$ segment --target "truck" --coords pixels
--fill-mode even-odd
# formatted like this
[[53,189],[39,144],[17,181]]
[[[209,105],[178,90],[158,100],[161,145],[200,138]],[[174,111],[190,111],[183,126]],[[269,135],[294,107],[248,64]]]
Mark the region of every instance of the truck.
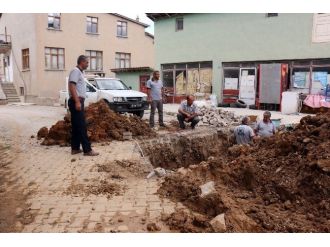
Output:
[[[124,82],[117,78],[109,78],[98,77],[94,78],[85,78],[86,86],[86,91],[85,106],[88,106],[89,104],[97,102],[101,100],[105,101],[113,111],[120,113],[132,113],[138,117],[142,118],[145,110],[149,109],[149,104],[147,100],[147,95],[141,92],[133,90],[124,83]],[[68,89],[68,83],[66,83],[66,90],[61,90],[59,96],[59,100],[61,104],[66,108],[68,108],[68,102],[69,98]]]

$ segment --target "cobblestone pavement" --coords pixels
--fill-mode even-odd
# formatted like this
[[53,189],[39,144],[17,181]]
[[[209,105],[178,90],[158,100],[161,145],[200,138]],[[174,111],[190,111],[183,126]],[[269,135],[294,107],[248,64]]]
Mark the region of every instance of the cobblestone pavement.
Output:
[[[6,183],[2,186],[8,194],[20,191],[26,198],[26,207],[16,207],[16,214],[28,220],[17,220],[16,225],[17,231],[28,232],[147,232],[146,225],[151,222],[157,223],[161,228],[162,233],[170,231],[159,219],[162,213],[171,213],[177,208],[182,208],[183,204],[176,204],[166,199],[161,199],[156,193],[160,181],[155,178],[148,180],[143,176],[130,176],[115,182],[123,188],[122,193],[110,197],[100,194],[76,194],[67,192],[69,187],[92,184],[108,178],[108,174],[97,170],[97,165],[117,161],[129,160],[143,165],[145,161],[141,156],[133,141],[119,142],[112,142],[106,145],[102,144],[94,145],[95,150],[99,151],[100,155],[96,157],[86,157],[81,154],[71,156],[69,147],[61,147],[55,146],[49,147],[41,146],[35,138],[29,138],[42,126],[49,126],[63,116],[63,111],[53,107],[54,112],[46,114],[47,108],[28,106],[25,110],[20,107],[13,107],[5,106],[0,109],[0,118],[6,120],[0,122],[1,135],[0,140],[11,144],[11,151],[15,152],[15,156],[8,168],[12,171],[5,176]],[[22,215],[22,211],[29,212]]]

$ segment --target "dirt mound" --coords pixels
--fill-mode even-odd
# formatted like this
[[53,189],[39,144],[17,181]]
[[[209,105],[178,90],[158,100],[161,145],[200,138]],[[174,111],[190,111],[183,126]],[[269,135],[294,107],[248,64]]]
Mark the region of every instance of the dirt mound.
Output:
[[162,217],[162,221],[164,221],[170,228],[170,230],[178,231],[182,233],[189,233],[210,232],[214,232],[209,222],[209,219],[205,216],[204,215],[193,212],[188,212],[182,209],[179,210],[169,215],[163,215]]
[[[330,185],[329,168],[330,146],[330,114],[313,116],[308,116],[303,118],[292,132],[280,132],[268,139],[260,139],[252,147],[240,146],[233,146],[229,151],[198,165],[190,166],[186,171],[175,174],[166,178],[158,193],[181,202],[194,212],[204,215],[210,221],[218,214],[224,213],[228,232],[330,232]],[[211,194],[206,199],[200,196],[200,186],[210,181],[214,181],[216,192]],[[198,231],[204,231],[208,227],[200,226]]]
[[[154,131],[150,129],[147,123],[135,116],[129,116],[129,117],[113,112],[104,101],[100,101],[92,104],[85,109],[85,114],[87,126],[88,136],[91,142],[96,142],[112,140],[123,140],[123,132],[131,132],[133,136],[144,136],[151,137],[156,135]],[[49,129],[49,133],[45,135],[44,127],[38,131],[38,137],[40,132],[44,134],[40,137],[45,137],[45,138],[41,145],[69,145],[71,138],[71,123],[70,116],[68,113],[64,118],[64,120],[59,121]]]
[[80,184],[76,184],[74,183],[69,186],[64,193],[64,194],[69,195],[73,194],[74,195],[79,194],[77,195],[85,196],[92,195],[90,194],[97,195],[104,195],[110,198],[115,195],[119,195],[122,193],[124,188],[120,185],[116,183],[111,183],[105,180],[101,180],[97,182],[89,184],[89,185]]
[[37,136],[38,140],[42,139],[40,138],[45,138],[48,134],[48,128],[47,127],[43,127],[38,131]]

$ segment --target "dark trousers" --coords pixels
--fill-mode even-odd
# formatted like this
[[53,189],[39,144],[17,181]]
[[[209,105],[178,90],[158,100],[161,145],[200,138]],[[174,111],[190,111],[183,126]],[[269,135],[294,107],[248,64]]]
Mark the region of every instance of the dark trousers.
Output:
[[[177,118],[179,122],[180,127],[181,129],[185,129],[185,119],[186,117],[182,114],[177,114]],[[194,118],[188,120],[187,122],[191,122],[191,128],[194,129],[197,124],[200,120],[196,115]]]
[[68,103],[69,109],[71,113],[71,121],[72,129],[71,146],[72,150],[79,150],[80,148],[80,143],[82,146],[83,152],[86,153],[91,151],[91,145],[88,139],[87,133],[87,129],[85,120],[84,107],[84,100],[82,99],[80,100],[81,106],[81,111],[77,111],[75,108],[75,103],[73,99],[69,99]]
[[163,105],[162,100],[152,100],[151,104],[151,108],[150,119],[149,121],[150,127],[154,127],[155,123],[154,122],[155,111],[157,107],[159,118],[159,124],[161,125],[165,124],[163,122]]

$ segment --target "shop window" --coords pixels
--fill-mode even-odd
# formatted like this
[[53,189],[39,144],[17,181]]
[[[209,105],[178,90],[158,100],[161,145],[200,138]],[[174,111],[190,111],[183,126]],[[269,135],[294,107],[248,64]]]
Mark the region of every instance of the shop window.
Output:
[[173,88],[174,86],[174,84],[173,71],[163,71],[163,75],[162,75],[164,86],[165,87],[169,87]]
[[311,80],[312,78],[312,82],[311,93],[314,94],[324,94],[324,90],[327,84],[330,83],[330,67],[313,67],[312,75]]
[[174,69],[174,64],[164,64],[160,67],[162,67],[162,70]]
[[176,70],[175,72],[175,76],[176,94],[178,94],[185,95],[187,90],[187,77],[186,72],[185,70],[179,71],[181,70]]
[[187,66],[188,69],[193,68],[199,68],[199,63],[188,63]]
[[239,73],[239,68],[224,68],[224,89],[227,90],[236,90],[238,89]]
[[293,67],[292,69],[291,80],[291,86],[293,91],[297,91],[303,93],[309,93],[310,81],[310,69],[309,67],[301,68],[297,68]]
[[212,68],[212,62],[203,62],[201,63],[200,64],[200,68]]
[[176,64],[175,67],[177,69],[186,69],[186,64]]

